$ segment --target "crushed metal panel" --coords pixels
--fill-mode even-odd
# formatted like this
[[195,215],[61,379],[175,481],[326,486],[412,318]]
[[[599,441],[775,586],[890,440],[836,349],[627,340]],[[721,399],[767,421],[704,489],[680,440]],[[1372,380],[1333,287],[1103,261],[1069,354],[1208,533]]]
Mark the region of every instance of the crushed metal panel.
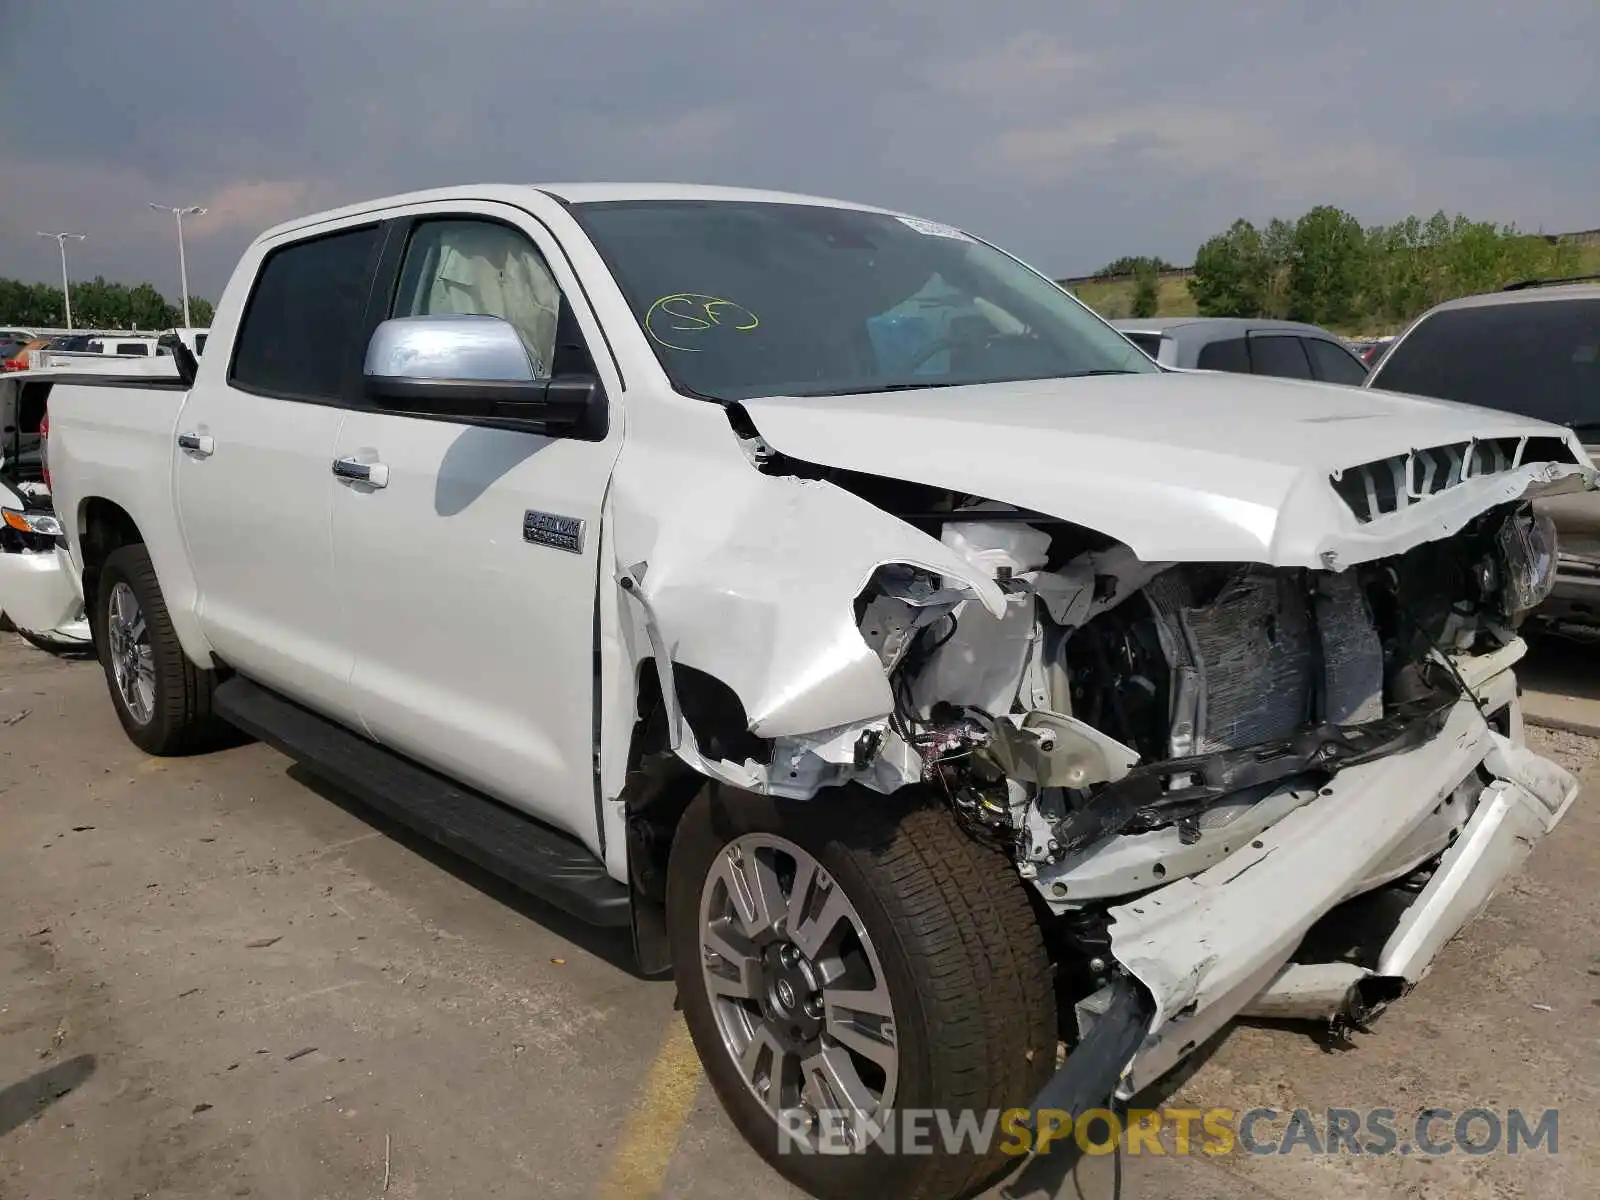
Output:
[[[753,733],[762,737],[805,735],[883,718],[894,707],[883,662],[859,630],[853,603],[880,566],[905,563],[955,582],[994,616],[1004,612],[1006,600],[999,588],[948,546],[827,482],[760,473],[739,453],[680,462],[647,449],[635,457],[625,449],[614,475],[610,499],[619,569],[649,564],[636,596],[648,604],[663,649],[673,663],[707,672],[729,686],[743,703]],[[623,625],[635,663],[653,655],[641,620]]]

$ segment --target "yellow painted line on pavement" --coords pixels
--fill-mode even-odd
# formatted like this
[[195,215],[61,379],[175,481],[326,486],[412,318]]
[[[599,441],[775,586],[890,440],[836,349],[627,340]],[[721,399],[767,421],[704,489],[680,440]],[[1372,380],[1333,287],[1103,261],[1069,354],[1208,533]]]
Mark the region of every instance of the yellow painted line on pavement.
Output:
[[642,1083],[639,1096],[627,1120],[605,1176],[596,1194],[602,1200],[637,1200],[657,1196],[673,1156],[681,1129],[694,1103],[702,1073],[689,1033],[681,1017],[675,1013],[661,1046]]

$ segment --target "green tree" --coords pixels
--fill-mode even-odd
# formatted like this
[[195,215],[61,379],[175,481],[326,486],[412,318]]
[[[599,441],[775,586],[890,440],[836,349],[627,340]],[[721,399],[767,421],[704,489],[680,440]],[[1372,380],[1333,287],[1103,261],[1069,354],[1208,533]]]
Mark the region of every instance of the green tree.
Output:
[[1266,284],[1261,307],[1261,315],[1281,319],[1287,315],[1289,305],[1287,289],[1287,281],[1293,248],[1294,224],[1280,218],[1272,218],[1262,232],[1262,249],[1267,262]]
[[1145,256],[1122,256],[1094,273],[1094,278],[1107,278],[1137,276],[1141,269],[1147,268],[1157,273],[1174,269],[1172,265],[1159,257]]
[[1301,217],[1294,227],[1287,284],[1288,314],[1291,318],[1325,325],[1346,324],[1356,312],[1357,299],[1365,286],[1367,235],[1355,217],[1333,206],[1317,206]]
[[1261,234],[1251,222],[1240,218],[1226,232],[1209,239],[1197,252],[1188,286],[1201,315],[1250,317],[1260,315],[1266,298],[1270,272]]
[[[168,302],[154,286],[145,282],[132,287],[97,277],[72,284],[73,326],[82,329],[133,329],[155,332],[175,327],[182,320],[181,308]],[[26,327],[60,328],[65,325],[65,309],[61,289],[45,284],[32,284],[0,277],[0,322]],[[211,303],[201,298],[190,297],[191,315],[198,325],[209,325],[214,315]]]
[[1156,315],[1159,305],[1159,269],[1156,265],[1156,260],[1146,260],[1140,264],[1135,273],[1136,284],[1131,307],[1131,316],[1138,318],[1147,318]]

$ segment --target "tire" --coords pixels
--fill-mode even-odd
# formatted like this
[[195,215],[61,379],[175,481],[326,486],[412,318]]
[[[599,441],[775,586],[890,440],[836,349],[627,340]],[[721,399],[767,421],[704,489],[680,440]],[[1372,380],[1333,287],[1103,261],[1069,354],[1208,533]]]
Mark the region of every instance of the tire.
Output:
[[[215,672],[199,668],[187,658],[174,629],[145,545],[133,544],[117,548],[104,562],[96,592],[94,617],[95,641],[116,713],[129,739],[147,753],[159,756],[185,755],[209,749],[227,740],[228,727],[212,712],[211,698],[218,681]],[[131,692],[121,681],[132,678]]]
[[[847,1053],[856,1073],[850,1088],[832,1094],[867,1094],[890,1111],[949,1109],[951,1121],[971,1109],[981,1126],[990,1111],[1029,1105],[1054,1070],[1057,1029],[1053,975],[1037,920],[1012,863],[963,834],[943,806],[845,788],[796,803],[711,787],[690,806],[679,825],[669,861],[666,908],[676,979],[688,1028],[714,1090],[742,1135],[786,1180],[825,1200],[950,1200],[975,1193],[1015,1166],[998,1126],[988,1148],[952,1153],[925,1123],[921,1137],[933,1152],[892,1153],[907,1129],[903,1120],[887,1123],[895,1137],[846,1153],[797,1150],[793,1134],[807,1114],[789,1103],[825,1094],[801,1092],[794,1065],[776,1070],[788,1133],[758,1093],[763,1069],[769,1097],[779,1048],[798,1061],[818,1062],[816,1052]],[[779,889],[764,911],[799,912],[797,922],[743,921],[729,885],[736,875]],[[887,994],[892,1036],[863,1012],[881,1011]],[[815,985],[830,963],[845,965],[845,978]],[[854,1019],[837,1005],[841,987],[852,992]],[[796,850],[812,859],[817,874],[808,876]],[[833,890],[852,912],[840,921]],[[789,1005],[804,991],[812,1007]],[[761,911],[747,898],[743,911]]]

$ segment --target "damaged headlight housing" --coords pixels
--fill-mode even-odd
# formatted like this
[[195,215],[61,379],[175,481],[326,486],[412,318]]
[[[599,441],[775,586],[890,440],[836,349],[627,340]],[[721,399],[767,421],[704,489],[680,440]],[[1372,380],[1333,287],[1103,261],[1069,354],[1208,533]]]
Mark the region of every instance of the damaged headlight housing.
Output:
[[1557,536],[1554,523],[1548,516],[1523,508],[1512,514],[1502,525],[1494,541],[1500,565],[1499,591],[1505,612],[1515,620],[1535,608],[1547,598],[1556,584]]
[[63,536],[63,530],[59,521],[53,514],[37,511],[22,511],[6,508],[0,510],[0,518],[6,526],[19,532],[51,537]]

